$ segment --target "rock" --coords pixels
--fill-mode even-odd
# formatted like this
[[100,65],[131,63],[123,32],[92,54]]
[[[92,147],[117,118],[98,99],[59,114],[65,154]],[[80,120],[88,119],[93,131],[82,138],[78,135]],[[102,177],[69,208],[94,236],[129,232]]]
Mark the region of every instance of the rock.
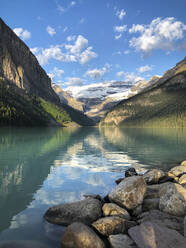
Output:
[[108,239],[110,243],[111,248],[137,248],[137,247],[132,239],[127,235],[121,234],[117,234],[119,235],[110,235]]
[[45,236],[46,234],[47,239],[51,240],[52,241],[59,242],[61,241],[61,237],[65,230],[65,227],[63,226],[58,225],[49,223],[50,222],[45,221],[44,224]]
[[177,216],[185,216],[186,212],[186,189],[180,185],[175,183],[173,183],[165,187],[163,187],[160,192],[160,198],[159,209],[164,212]]
[[136,225],[136,223],[132,221],[124,220],[126,219],[116,216],[109,216],[111,217],[106,217],[99,219],[96,221],[92,223],[92,226],[101,234],[105,236],[107,236],[115,234],[123,233],[127,233],[127,230],[131,227]]
[[174,248],[178,247],[181,248],[185,248],[186,246],[186,238],[184,237],[176,231],[165,227],[162,227],[154,223],[149,222],[145,222],[140,225],[141,226],[136,226],[130,229],[129,228],[129,233],[130,237],[134,240],[137,245],[137,247],[142,248]]
[[141,214],[142,212],[142,205],[140,205],[135,208],[131,210],[131,215],[135,217]]
[[168,177],[172,178],[173,182],[178,182],[179,181],[179,177],[178,177],[173,174],[169,172],[167,173],[168,175]]
[[80,201],[72,203],[69,203],[52,207],[48,209],[44,216],[45,219],[50,222],[55,224],[64,225],[68,225],[74,222],[81,222],[85,224],[89,225],[94,221],[101,217],[102,215],[102,205],[100,201],[96,199],[91,198],[87,198],[87,199]]
[[186,238],[186,217],[185,215],[184,222],[184,235]]
[[160,193],[159,193],[161,189],[163,189],[165,187],[169,187],[169,185],[173,184],[170,182],[166,182],[166,183],[151,185],[147,185],[147,190],[145,195],[145,199],[159,198],[160,197]]
[[84,194],[86,195],[82,195],[86,198],[91,198],[96,199],[102,202],[103,201],[100,195],[96,194]]
[[126,178],[120,178],[116,180],[115,179],[116,184],[118,184]]
[[130,220],[130,216],[128,212],[128,211],[123,208],[119,207],[119,206],[113,203],[106,203],[104,204],[102,209],[105,216],[108,216],[119,215],[128,220]]
[[125,171],[125,177],[137,176],[138,175],[135,169],[135,168],[132,167],[128,169]]
[[186,165],[181,165],[183,166],[177,166],[172,168],[169,172],[170,173],[176,176],[177,177],[181,176],[182,174],[186,173]]
[[179,184],[186,184],[186,174],[183,174],[179,179],[178,183],[179,181]]
[[160,202],[159,198],[154,198],[150,199],[144,199],[142,206],[143,211],[147,211],[155,209],[159,209],[159,200]]
[[145,212],[138,216],[138,218],[137,222],[140,224],[147,221],[155,223],[163,227],[165,227],[178,231],[182,236],[183,234],[183,219],[182,217],[178,217],[167,214],[162,212],[158,210],[150,210],[152,211]]
[[105,244],[103,242],[93,230],[89,227],[82,223],[75,222],[67,227],[62,238],[61,245],[62,248],[105,248]]
[[114,202],[122,207],[126,207],[128,209],[133,209],[137,207],[138,205],[142,204],[145,195],[146,189],[146,184],[144,180],[141,176],[133,176],[131,177],[125,178],[125,180],[124,180],[113,189],[109,194],[109,198],[111,202]]
[[30,240],[13,240],[9,241],[4,241],[0,242],[0,248],[48,248],[50,247],[45,244],[42,244],[42,243]]
[[186,166],[186,160],[184,161],[182,161],[180,165],[182,166]]
[[158,169],[153,169],[148,171],[143,175],[143,177],[144,179],[147,184],[154,184],[158,183],[158,181],[164,177],[165,177],[165,173],[162,170]]

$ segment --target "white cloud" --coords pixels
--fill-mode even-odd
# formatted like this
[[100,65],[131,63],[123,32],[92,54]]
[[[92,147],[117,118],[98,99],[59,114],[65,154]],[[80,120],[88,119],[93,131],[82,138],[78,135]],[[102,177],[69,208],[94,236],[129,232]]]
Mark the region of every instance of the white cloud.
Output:
[[94,68],[96,69],[88,70],[85,74],[85,75],[90,77],[91,78],[99,78],[104,75],[107,71],[107,69],[108,68],[104,67],[100,69]]
[[25,28],[25,30],[22,28],[15,28],[13,31],[15,32],[17,36],[18,36],[22,39],[25,40],[30,39],[31,35],[31,33],[27,30]]
[[30,50],[33,54],[37,54],[39,52],[40,48],[36,47],[32,48],[30,48]]
[[60,77],[64,74],[64,70],[60,69],[56,67],[55,68],[54,66],[53,73],[55,77]]
[[62,6],[58,4],[57,7],[57,9],[60,11],[58,12],[64,13],[65,11],[65,10]]
[[133,27],[129,29],[129,33],[133,33],[140,32],[142,33],[145,29],[144,25],[136,24],[138,25],[133,24],[132,26]]
[[76,5],[76,2],[74,1],[72,1],[70,5],[72,6]]
[[130,50],[125,50],[124,53],[125,55],[130,54]]
[[68,42],[69,41],[70,43],[70,41],[74,41],[76,38],[76,36],[75,35],[71,35],[66,38]]
[[53,80],[55,76],[53,73],[48,73],[47,75],[49,76],[52,82],[53,82]]
[[46,30],[50,36],[52,36],[56,34],[56,33],[55,29],[50,26],[47,26]]
[[121,72],[117,72],[116,76],[117,74],[117,77],[121,77],[125,75],[124,71],[119,71]]
[[115,36],[116,41],[117,40],[121,38],[122,36],[121,32],[120,34],[116,35]]
[[[94,51],[92,51],[93,47],[87,47],[88,45],[88,40],[81,35],[79,35],[73,45],[69,44],[63,45],[50,46],[49,48],[44,49],[40,48],[39,50],[35,48],[34,51],[37,52],[36,55],[41,65],[44,65],[48,63],[50,59],[52,59],[63,62],[78,62],[81,64],[85,64],[94,58],[98,56]],[[72,39],[72,36],[71,38],[68,39]],[[63,51],[61,50],[64,49]]]
[[63,32],[66,32],[68,29],[68,27],[64,27]]
[[80,57],[80,62],[81,64],[85,64],[91,60],[97,57],[98,56],[93,50],[92,52],[92,47],[88,47],[85,51],[81,53],[79,57]]
[[80,78],[76,77],[70,77],[66,79],[69,80],[63,83],[67,86],[78,86],[83,85],[84,80]]
[[144,78],[140,76],[135,74],[136,73],[131,72],[133,73],[125,73],[125,81],[128,82],[135,83],[141,80],[144,80]]
[[121,21],[123,18],[126,14],[127,13],[123,10],[125,9],[120,10],[122,11],[118,11],[117,10],[116,15]]
[[148,65],[147,65],[140,67],[137,69],[139,73],[142,73],[152,70],[152,67]]
[[116,26],[114,27],[114,31],[117,32],[121,33],[127,30],[127,25],[122,25],[124,26]]
[[88,40],[81,35],[78,35],[77,40],[76,40],[74,45],[66,45],[65,47],[66,49],[70,49],[70,52],[73,54],[80,53],[86,46],[87,48],[88,42]]
[[154,50],[157,49],[161,49],[171,51],[169,50],[174,50],[179,47],[177,43],[178,43],[178,41],[184,38],[184,33],[186,29],[186,25],[182,22],[178,21],[173,17],[168,17],[164,19],[158,18],[154,19],[149,25],[136,25],[132,27],[129,31],[130,33],[139,32],[141,34],[137,37],[133,37],[130,41],[130,46],[135,48],[137,52],[138,51],[141,51],[145,53],[149,53]]

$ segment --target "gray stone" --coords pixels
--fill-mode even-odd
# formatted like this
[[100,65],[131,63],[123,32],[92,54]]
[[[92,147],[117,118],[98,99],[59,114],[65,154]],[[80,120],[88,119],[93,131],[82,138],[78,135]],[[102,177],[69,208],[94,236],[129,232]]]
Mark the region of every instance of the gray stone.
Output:
[[130,220],[130,216],[127,210],[123,208],[122,208],[117,205],[113,203],[105,203],[102,208],[104,215],[104,216],[108,216],[119,215],[128,220]]
[[142,207],[142,205],[140,205],[135,208],[131,210],[131,215],[135,217],[139,215],[143,212]]
[[186,238],[186,217],[185,215],[184,222],[184,235]]
[[82,223],[75,222],[67,227],[62,238],[61,245],[62,248],[105,248],[105,244],[103,242],[93,230],[89,227]]
[[165,227],[178,231],[182,236],[183,234],[183,228],[184,230],[183,221],[183,217],[172,216],[172,215],[164,213],[158,210],[150,210],[152,211],[145,212],[138,216],[138,223],[140,224],[147,221],[155,223],[163,227]]
[[159,183],[157,182],[165,176],[165,174],[162,170],[158,169],[153,169],[148,171],[143,175],[143,177],[144,179],[147,184],[154,184]]
[[160,190],[164,188],[165,187],[169,187],[169,185],[173,184],[170,182],[165,182],[167,183],[157,184],[151,185],[147,185],[147,190],[145,195],[145,199],[159,198],[160,196]]
[[127,233],[127,230],[131,227],[135,225],[136,225],[136,223],[132,221],[124,220],[126,219],[116,216],[108,216],[110,217],[106,217],[96,220],[98,221],[93,222],[92,225],[99,233],[105,236],[107,236],[115,234],[123,233]]
[[182,165],[174,167],[168,172],[172,174],[173,174],[177,177],[178,177],[184,173],[186,173],[186,165]]
[[87,198],[87,199],[80,201],[72,203],[69,203],[52,207],[48,209],[44,216],[45,219],[50,222],[55,224],[64,225],[68,225],[73,223],[74,222],[81,222],[85,224],[89,225],[94,221],[101,217],[102,215],[102,205],[100,201],[96,199],[91,198]]
[[154,198],[150,199],[144,199],[142,206],[143,211],[147,211],[155,209],[159,209],[159,200],[160,202],[159,198]]
[[145,195],[146,189],[146,184],[144,180],[141,176],[133,176],[127,178],[117,185],[109,194],[109,198],[111,202],[114,202],[122,207],[124,207],[128,209],[133,209],[142,204]]
[[160,198],[159,209],[164,212],[177,216],[185,216],[186,212],[186,189],[180,185],[175,183],[171,183],[173,184],[167,186],[167,187],[162,188],[160,192]]
[[140,225],[141,226],[136,226],[130,229],[129,230],[129,234],[132,239],[133,239],[139,248],[174,248],[178,247],[181,248],[185,248],[186,246],[186,238],[184,237],[176,231],[165,227],[162,227],[154,223],[149,222],[145,222]]
[[178,183],[181,184],[186,184],[186,174],[185,174],[183,175],[179,178],[179,179]]
[[0,242],[0,248],[48,248],[50,247],[45,244],[38,242],[30,240],[12,240],[10,241],[4,241]]
[[128,237],[130,236],[123,234],[120,234],[116,235],[110,235],[108,239],[110,244],[111,248],[137,248],[137,247],[134,242],[131,238]]

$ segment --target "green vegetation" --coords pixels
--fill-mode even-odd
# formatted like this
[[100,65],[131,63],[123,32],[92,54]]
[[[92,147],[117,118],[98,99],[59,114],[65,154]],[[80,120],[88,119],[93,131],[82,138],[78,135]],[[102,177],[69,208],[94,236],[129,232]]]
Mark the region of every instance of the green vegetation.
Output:
[[72,120],[63,108],[62,108],[35,96],[28,95],[24,90],[20,89],[11,83],[7,81],[1,79],[0,82],[0,125],[3,126],[9,125],[24,126],[47,126],[51,124],[57,125],[57,124],[61,125],[65,125]]
[[130,127],[185,127],[186,125],[186,72],[183,72],[176,75],[162,84],[154,88],[123,101],[118,104],[112,111],[108,113],[104,120],[100,124],[101,126],[106,125],[116,125]]

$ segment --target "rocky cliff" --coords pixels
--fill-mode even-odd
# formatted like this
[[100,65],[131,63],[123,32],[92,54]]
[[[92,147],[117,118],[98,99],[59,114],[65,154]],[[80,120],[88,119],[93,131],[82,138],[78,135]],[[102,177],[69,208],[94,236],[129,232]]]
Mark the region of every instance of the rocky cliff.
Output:
[[165,73],[161,78],[151,85],[146,88],[140,93],[126,100],[121,101],[118,105],[113,108],[100,123],[100,126],[107,125],[130,126],[140,126],[157,127],[161,126],[170,127],[186,127],[186,58],[170,70]]

